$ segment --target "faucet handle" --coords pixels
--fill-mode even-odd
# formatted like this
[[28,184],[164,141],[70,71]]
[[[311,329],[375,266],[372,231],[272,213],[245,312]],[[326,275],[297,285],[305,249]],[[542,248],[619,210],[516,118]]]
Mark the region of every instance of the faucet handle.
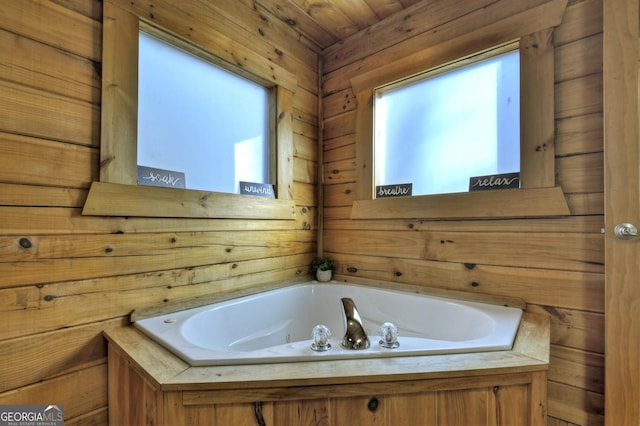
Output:
[[311,345],[312,350],[320,352],[327,351],[332,348],[329,342],[331,335],[330,329],[326,325],[320,324],[314,327],[312,331],[313,342]]
[[389,322],[384,322],[380,328],[379,333],[381,339],[378,343],[383,347],[392,349],[401,346],[397,339],[398,337],[398,332],[397,328],[394,324]]

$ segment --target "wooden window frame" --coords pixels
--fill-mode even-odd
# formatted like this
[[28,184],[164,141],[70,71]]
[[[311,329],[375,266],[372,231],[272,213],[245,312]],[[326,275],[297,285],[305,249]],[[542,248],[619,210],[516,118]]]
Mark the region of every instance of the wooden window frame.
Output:
[[[560,23],[566,7],[566,1],[555,0],[533,9],[506,22],[498,21],[472,34],[461,33],[446,42],[426,48],[400,60],[354,77],[351,84],[357,99],[358,109],[356,115],[356,197],[351,210],[351,219],[425,218],[430,219],[495,218],[561,216],[570,214],[562,188],[555,186],[554,113],[554,62],[553,29]],[[408,197],[374,199],[373,140],[373,97],[375,88],[450,62],[514,41],[519,41],[520,57],[521,104],[520,145],[521,158],[520,173],[522,185],[520,189],[412,196]]]
[[[223,36],[197,22],[192,22],[186,27],[202,34],[212,34],[211,41],[202,38],[198,44],[188,40],[188,34],[180,34],[185,27],[178,19],[153,22],[142,17],[134,4],[117,0],[105,0],[103,14],[103,54],[100,182],[93,182],[83,209],[83,215],[165,217],[266,219],[295,220],[295,204],[292,198],[293,172],[293,95],[297,87],[297,80],[294,75],[270,62],[266,64],[259,60],[244,67],[234,66],[214,40]],[[275,140],[276,198],[271,198],[207,191],[137,185],[137,118],[138,38],[141,27],[146,32],[156,35],[167,33],[181,41],[179,47],[201,56],[214,63],[275,91],[275,128],[271,131]]]

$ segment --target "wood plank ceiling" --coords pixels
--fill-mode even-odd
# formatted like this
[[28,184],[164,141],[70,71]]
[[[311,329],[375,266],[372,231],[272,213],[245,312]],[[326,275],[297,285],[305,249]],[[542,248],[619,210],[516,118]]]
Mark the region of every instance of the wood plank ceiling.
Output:
[[255,0],[256,4],[269,11],[280,19],[294,27],[301,33],[316,43],[319,47],[323,49],[386,18],[391,15],[407,9],[424,0]]

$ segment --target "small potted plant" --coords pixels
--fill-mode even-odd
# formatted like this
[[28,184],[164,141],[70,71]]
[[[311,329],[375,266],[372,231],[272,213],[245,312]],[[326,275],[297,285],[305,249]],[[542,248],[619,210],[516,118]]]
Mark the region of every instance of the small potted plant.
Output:
[[326,282],[331,280],[332,274],[336,267],[336,262],[330,258],[326,257],[319,256],[314,259],[311,265],[311,272],[315,275],[317,280],[322,282]]

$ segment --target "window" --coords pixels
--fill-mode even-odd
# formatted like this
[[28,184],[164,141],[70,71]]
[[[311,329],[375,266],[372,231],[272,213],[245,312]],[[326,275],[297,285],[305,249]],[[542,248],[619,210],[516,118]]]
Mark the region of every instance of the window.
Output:
[[[239,194],[240,182],[271,184],[270,168],[270,130],[272,126],[269,89],[226,70],[175,46],[141,31],[139,36],[138,93],[138,132],[137,136],[138,184],[157,185],[159,176],[169,177],[169,181],[162,181],[168,186]],[[153,170],[166,171],[169,175],[157,172]]]
[[519,83],[519,54],[516,43],[461,61],[377,88],[374,92],[374,161],[376,187],[410,183],[414,195],[468,192],[472,177],[520,172]]
[[[424,33],[415,45],[417,49],[407,54],[406,46],[390,47],[386,55],[395,59],[372,69],[361,68],[360,72],[349,79],[358,104],[354,128],[356,156],[354,199],[350,214],[350,219],[469,219],[561,216],[570,214],[563,189],[555,183],[554,126],[554,57],[553,30],[561,21],[567,3],[560,0],[552,0],[544,6],[535,7],[508,19],[496,18],[485,9],[476,12],[487,19],[471,33],[468,29],[467,15],[460,17],[460,21],[447,21],[442,30]],[[450,63],[457,58],[472,58],[500,44],[505,46],[518,42],[520,99],[519,110],[519,176],[520,188],[483,191],[452,192],[396,197],[377,197],[376,165],[375,128],[374,124],[376,88],[386,88],[390,82],[410,81],[415,76]],[[403,195],[405,188],[398,184],[412,182],[399,182],[383,195]],[[453,154],[447,154],[440,161],[444,161]],[[395,194],[393,187],[401,188]]]
[[[103,0],[102,87],[100,161],[100,182],[92,182],[82,213],[86,215],[199,218],[264,219],[295,220],[296,214],[293,196],[293,97],[298,86],[297,77],[268,58],[252,54],[249,47],[239,45],[231,50],[217,42],[226,37],[204,21],[190,19],[186,13],[178,9],[164,15],[161,28],[153,15],[142,16],[137,4]],[[225,188],[203,189],[188,189],[194,172],[188,170],[184,173],[188,184],[182,189],[143,185],[138,184],[138,165],[180,172],[184,171],[178,163],[155,163],[155,146],[147,153],[142,152],[138,163],[138,116],[139,94],[138,79],[140,30],[160,40],[169,40],[179,48],[267,90],[269,144],[265,143],[266,137],[255,143],[257,136],[238,134],[225,147],[233,156],[223,160],[217,157],[209,161],[210,169],[219,168],[221,164],[234,163],[232,190],[228,183]],[[264,147],[259,167],[251,165],[252,170],[260,168],[260,178],[236,172],[235,161],[241,154],[243,148],[254,143]],[[262,180],[275,184],[271,195],[258,186],[250,193],[272,197],[236,194],[235,181],[245,179]],[[218,126],[212,136],[192,137],[193,141],[199,142],[195,155],[201,154],[203,146],[218,138],[220,131]],[[251,59],[239,64],[237,58],[238,50]],[[179,149],[172,160],[177,160],[181,153]],[[190,26],[183,25],[188,19]],[[172,137],[170,143],[177,144]]]

